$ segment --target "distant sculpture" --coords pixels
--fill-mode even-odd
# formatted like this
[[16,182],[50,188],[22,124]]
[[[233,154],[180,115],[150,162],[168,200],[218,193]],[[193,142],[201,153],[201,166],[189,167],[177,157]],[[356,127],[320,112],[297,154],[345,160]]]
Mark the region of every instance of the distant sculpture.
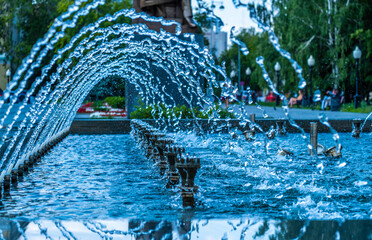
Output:
[[168,20],[174,20],[181,23],[182,28],[183,32],[187,32],[196,33],[197,29],[197,26],[193,19],[191,4],[191,0],[133,0],[133,6],[138,12],[142,11],[147,13],[148,15],[158,17],[162,17]]

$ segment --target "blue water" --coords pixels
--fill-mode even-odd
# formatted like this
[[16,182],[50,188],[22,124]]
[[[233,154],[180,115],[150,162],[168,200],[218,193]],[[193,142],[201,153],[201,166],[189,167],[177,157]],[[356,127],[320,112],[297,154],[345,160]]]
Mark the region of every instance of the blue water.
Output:
[[[339,159],[329,159],[325,157],[310,158],[305,149],[305,144],[297,133],[266,143],[260,135],[255,142],[247,142],[243,139],[231,140],[228,134],[200,136],[190,133],[180,133],[172,136],[179,143],[186,147],[186,151],[201,158],[201,165],[196,182],[200,190],[197,196],[198,205],[194,210],[184,209],[177,189],[169,189],[165,187],[166,181],[160,174],[157,166],[142,155],[142,150],[130,135],[110,135],[68,136],[37,164],[13,189],[9,195],[3,196],[0,223],[16,228],[17,223],[26,223],[18,228],[16,236],[24,234],[29,239],[38,239],[46,228],[55,239],[64,232],[63,226],[78,239],[93,239],[92,234],[100,239],[103,235],[123,239],[123,237],[154,234],[154,228],[162,236],[173,236],[173,239],[181,239],[184,234],[194,239],[209,235],[221,238],[226,235],[232,239],[243,234],[248,239],[261,231],[264,236],[305,236],[311,232],[328,232],[333,239],[351,232],[367,239],[371,237],[372,211],[372,152],[371,147],[372,139],[371,135],[364,135],[358,140],[351,138],[350,134],[340,134],[343,157]],[[333,143],[330,134],[320,134],[318,142],[329,148]],[[292,157],[277,156],[276,152],[279,146],[295,153]],[[361,231],[352,230],[356,226]],[[120,232],[112,232],[121,228]]]
[[[203,191],[201,195],[209,210],[214,209],[208,216],[213,217],[215,212],[219,213],[226,217],[237,214],[275,218],[304,219],[372,219],[372,147],[372,135],[364,135],[363,139],[356,140],[349,134],[340,134],[343,157],[338,159],[332,159],[322,156],[312,159],[307,152],[306,145],[298,134],[290,134],[286,137],[280,137],[266,143],[261,135],[255,142],[248,142],[242,139],[232,141],[227,135],[209,137],[205,139],[188,134],[182,135],[177,134],[176,138],[199,155],[203,161],[203,168],[199,176],[199,181]],[[318,143],[323,144],[328,148],[333,146],[334,142],[329,134],[319,134]],[[279,147],[293,152],[295,156],[276,156]]]

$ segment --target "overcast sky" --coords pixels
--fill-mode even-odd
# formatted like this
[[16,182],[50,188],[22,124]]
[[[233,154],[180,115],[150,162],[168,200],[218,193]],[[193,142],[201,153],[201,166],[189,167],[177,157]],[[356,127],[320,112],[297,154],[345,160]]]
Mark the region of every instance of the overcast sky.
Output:
[[[214,5],[216,5],[216,9],[215,7],[214,13],[222,19],[225,24],[225,26],[221,29],[224,31],[229,32],[232,26],[236,26],[238,28],[246,28],[255,27],[255,24],[250,20],[248,11],[247,9],[242,7],[238,8],[236,8],[232,2],[232,0],[228,0],[218,1],[214,0]],[[192,0],[192,4],[193,8],[197,7],[198,5],[196,0]],[[211,4],[212,0],[204,0],[204,2]],[[224,9],[222,10],[219,8],[221,4],[222,2],[224,6]]]
[[[244,28],[249,28],[253,27],[258,30],[257,25],[250,19],[248,9],[243,7],[236,8],[231,0],[203,0],[210,5],[213,1],[216,7],[214,13],[222,19],[225,25],[221,30],[230,33],[230,29],[234,26],[236,27],[236,33],[240,31],[237,30]],[[250,2],[257,2],[261,3],[261,0],[241,0],[245,3]],[[196,0],[192,0],[192,8],[196,8],[198,5]],[[219,8],[222,2],[225,8],[222,10]],[[267,3],[267,7],[269,7],[269,3]],[[230,46],[230,40],[229,43]],[[266,1],[269,2],[271,1]]]

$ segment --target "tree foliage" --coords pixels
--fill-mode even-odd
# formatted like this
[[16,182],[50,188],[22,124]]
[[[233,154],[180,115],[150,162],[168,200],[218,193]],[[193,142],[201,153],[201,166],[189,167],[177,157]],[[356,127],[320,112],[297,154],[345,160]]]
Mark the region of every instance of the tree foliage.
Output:
[[[0,13],[0,27],[5,30],[0,33],[0,52],[5,53],[12,62],[13,73],[21,62],[29,53],[35,43],[45,35],[56,17],[67,11],[68,7],[75,2],[72,0],[0,0],[0,6],[2,6]],[[104,5],[101,5],[87,15],[79,17],[76,27],[72,28],[68,28],[65,32],[65,36],[56,44],[54,49],[43,62],[47,64],[52,55],[64,46],[70,42],[71,38],[75,35],[85,26],[108,14],[112,14],[122,9],[130,8],[132,5],[130,0],[114,1],[116,0],[106,0]],[[120,18],[115,22],[104,22],[101,27],[106,27],[118,23],[130,23],[130,20],[126,18]],[[94,0],[90,0],[80,5],[81,8]]]
[[114,75],[116,76],[111,76],[105,79],[103,79],[96,85],[93,88],[90,92],[86,99],[91,101],[95,101],[104,99],[111,96],[125,96],[125,80],[119,76]]
[[[309,80],[309,69],[307,60],[311,54],[315,58],[315,64],[313,71],[313,92],[317,86],[324,92],[332,87],[338,87],[345,91],[346,100],[350,101],[352,96],[355,92],[355,60],[351,55],[357,44],[363,53],[360,62],[361,90],[365,97],[372,88],[372,63],[371,59],[372,43],[371,31],[372,27],[372,2],[367,0],[350,1],[346,0],[315,0],[309,1],[287,0],[272,0],[272,11],[265,10],[265,4],[255,6],[259,19],[272,27],[280,42],[282,48],[288,51],[295,60],[302,66],[304,79]],[[268,40],[267,34],[250,29],[242,31],[237,37],[246,44],[250,52],[248,56],[241,55],[241,71],[242,79],[246,79],[245,70],[248,66],[252,69],[251,82],[251,87],[255,90],[267,88],[267,84],[263,80],[261,71],[255,62],[256,56],[263,56],[265,60],[265,66],[274,83],[275,77],[274,64],[278,61],[281,66],[282,93],[297,92],[298,78],[289,61],[278,54]],[[232,70],[228,63],[235,62],[236,67],[238,47],[234,45],[220,57],[220,61],[226,61],[227,73]]]
[[[367,48],[368,42],[361,38],[357,39],[351,36],[361,29],[365,31],[372,27],[370,16],[372,7],[372,3],[367,0],[348,1],[348,0],[327,1],[321,0],[305,1],[301,2],[293,0],[285,0],[285,1],[273,0],[273,7],[278,13],[273,17],[274,21],[275,31],[281,40],[282,46],[293,54],[292,55],[302,66],[307,68],[307,58],[312,54],[316,61],[314,68],[314,85],[319,87],[324,90],[332,87],[338,87],[345,91],[347,98],[349,101],[354,92],[353,86],[355,85],[355,60],[353,59],[352,52],[357,44],[364,53],[364,59],[368,61],[362,61],[361,76],[367,76],[372,73],[364,71],[371,68],[371,60],[367,55]],[[363,79],[362,84],[364,89],[372,89],[372,82],[368,79]],[[287,75],[292,74],[286,69],[284,69]]]
[[[67,29],[63,38],[57,43],[56,48],[57,49],[61,48],[70,42],[71,38],[77,34],[82,28],[90,24],[96,22],[100,18],[105,16],[108,14],[113,14],[118,11],[122,9],[127,9],[132,7],[132,1],[130,0],[114,1],[116,0],[106,0],[104,5],[100,5],[93,11],[91,11],[85,16],[80,17],[75,27]],[[67,11],[68,7],[73,3],[73,0],[60,0],[57,7],[57,11],[58,15],[59,15]],[[129,18],[121,17],[114,22],[110,22],[106,21],[101,24],[101,27],[105,28],[113,25],[117,23],[131,23],[131,20]],[[93,0],[91,0],[81,5],[82,8],[87,4]]]
[[1,32],[0,39],[0,51],[7,54],[9,60],[12,59],[12,61],[15,66],[19,65],[23,58],[28,55],[33,45],[40,38],[45,34],[50,23],[58,16],[58,12],[56,11],[56,7],[59,0],[29,1],[31,0],[0,0],[0,5],[2,6],[2,10],[0,13],[0,27],[5,30]]
[[[309,1],[287,0],[271,0],[272,6],[270,12],[265,8],[266,0],[261,4],[256,5],[257,16],[264,22],[272,27],[280,40],[280,43],[304,69],[303,75],[308,81],[309,73],[307,62],[308,57],[312,54],[316,62],[313,73],[313,91],[317,86],[323,91],[336,86],[345,91],[346,100],[350,101],[355,91],[355,61],[351,55],[357,44],[363,53],[360,62],[361,91],[365,97],[372,88],[372,63],[371,59],[372,45],[372,2],[368,0],[313,0]],[[0,0],[0,26],[2,30],[0,34],[0,52],[4,52],[13,63],[12,72],[16,69],[38,39],[42,38],[57,16],[65,12],[74,0]],[[261,56],[265,57],[265,64],[271,79],[275,82],[274,64],[278,61],[281,66],[282,93],[295,91],[298,83],[298,78],[289,62],[278,54],[271,45],[267,33],[257,32],[251,28],[241,32],[237,37],[247,45],[251,53],[247,56],[241,55],[241,75],[243,80],[247,79],[245,68],[250,67],[252,71],[250,82],[252,89],[257,90],[267,88],[267,85],[263,79],[261,70],[255,62],[256,57]],[[117,1],[113,0],[106,0],[105,4],[100,6],[89,14],[78,19],[77,26],[66,30],[65,35],[56,45],[45,60],[44,64],[48,64],[48,59],[60,48],[64,46],[85,26],[108,14],[112,14],[117,11],[124,8],[130,8],[132,5],[130,0]],[[227,72],[236,71],[238,47],[235,45],[220,57],[219,62],[226,61]],[[201,31],[210,28],[210,22],[205,14],[196,14],[196,18],[202,24]],[[131,23],[128,18],[120,18],[116,22],[125,23]],[[116,23],[104,22],[101,27],[106,27]],[[94,0],[90,0],[80,5],[82,7]],[[36,75],[41,69],[35,69]]]
[[[262,77],[262,72],[260,68],[256,63],[256,58],[263,55],[265,56],[265,61],[267,64],[267,70],[274,76],[274,66],[276,60],[279,59],[279,55],[271,46],[268,39],[268,35],[266,33],[262,33],[256,32],[254,28],[249,29],[245,29],[236,37],[245,43],[250,53],[246,56],[240,54],[241,60],[241,81],[248,81],[248,77],[246,74],[246,70],[249,66],[252,72],[249,81],[249,85],[251,89],[256,91],[260,90],[267,88],[267,84]],[[230,50],[226,51],[221,55],[219,61],[226,61],[226,70],[229,74],[232,71],[238,71],[237,67],[238,57],[237,53],[238,49],[237,45],[233,45]],[[234,83],[238,83],[238,74],[232,79]]]

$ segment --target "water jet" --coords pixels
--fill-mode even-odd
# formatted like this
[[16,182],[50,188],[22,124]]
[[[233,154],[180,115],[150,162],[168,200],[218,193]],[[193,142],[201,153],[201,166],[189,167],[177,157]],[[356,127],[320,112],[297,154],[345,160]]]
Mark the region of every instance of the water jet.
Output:
[[[231,85],[223,68],[216,66],[208,52],[198,46],[192,35],[180,35],[152,31],[142,25],[119,24],[104,28],[105,21],[114,20],[121,16],[140,17],[131,10],[105,17],[85,28],[54,56],[49,65],[42,69],[27,97],[38,94],[35,104],[20,103],[18,119],[19,130],[13,131],[10,125],[5,131],[1,147],[3,187],[10,189],[5,182],[10,181],[8,174],[20,176],[38,160],[44,162],[33,169],[35,176],[25,175],[26,179],[12,195],[13,202],[3,198],[4,207],[14,211],[14,216],[36,218],[86,219],[83,226],[108,238],[120,233],[124,236],[133,232],[108,229],[103,224],[90,221],[91,216],[104,219],[139,216],[145,219],[164,218],[176,221],[180,212],[191,207],[196,219],[227,218],[234,229],[244,230],[270,226],[270,231],[292,224],[300,232],[311,228],[299,218],[317,224],[308,219],[323,220],[331,225],[344,226],[348,220],[342,223],[328,222],[337,219],[355,219],[368,222],[357,226],[370,226],[370,188],[368,163],[356,163],[355,159],[362,157],[345,134],[340,136],[345,148],[343,157],[335,147],[324,153],[339,158],[333,162],[319,154],[314,167],[315,160],[305,155],[309,140],[301,131],[304,125],[295,128],[298,134],[288,133],[284,139],[266,140],[283,134],[285,130],[281,120],[272,120],[268,136],[261,128],[254,114],[242,112],[238,123],[231,128],[231,121],[218,118],[219,111],[204,94],[202,82],[207,79],[211,87],[219,87],[218,78]],[[131,121],[133,135],[115,136],[106,135],[78,136],[68,132],[77,110],[90,90],[103,79],[113,75],[123,77],[136,91],[145,106],[152,106],[153,119],[146,121]],[[329,135],[312,130],[310,141],[313,156],[320,147],[318,141],[332,146],[333,142]],[[182,113],[170,110],[178,105],[173,94],[179,95],[187,105],[190,121],[183,125],[181,120]],[[172,225],[183,229],[185,235],[192,231],[204,227],[191,219],[182,219],[182,223]],[[26,76],[31,75],[44,53],[41,49],[40,58],[25,61]],[[162,228],[162,221],[155,221],[149,228],[143,220],[138,227],[138,231],[151,231]],[[175,87],[172,93],[160,83],[160,75]],[[39,221],[26,230],[39,229],[42,233],[44,221]],[[241,216],[253,217],[247,223],[240,223]],[[14,116],[8,114],[2,118],[1,125]],[[77,20],[73,17],[70,22],[60,22],[63,28]],[[236,133],[242,131],[247,141],[242,141]],[[295,122],[288,116],[289,128],[294,128]],[[158,166],[165,175],[163,179],[155,170]],[[265,221],[253,220],[257,217],[267,219],[286,219]],[[224,130],[234,128],[234,138]],[[40,200],[26,198],[40,193]],[[361,148],[368,149],[367,141],[361,141]],[[50,41],[44,50],[55,49]],[[329,120],[321,118],[321,122],[325,127]],[[200,109],[200,115],[196,115],[192,108]],[[198,172],[200,178],[196,187],[195,180]],[[13,104],[4,106],[13,109],[18,107]],[[61,221],[56,221],[56,225],[63,229]],[[117,122],[104,120],[117,127]],[[219,126],[213,124],[218,120],[223,123]],[[70,236],[65,227],[61,232]],[[55,35],[55,43],[59,38],[60,32]],[[178,203],[180,194],[182,198],[182,206]],[[211,128],[204,131],[203,124]],[[63,201],[70,201],[76,204],[67,204]],[[20,82],[20,91],[25,82]],[[107,213],[102,214],[102,209],[107,209]],[[331,131],[333,138],[338,137]],[[29,106],[30,111],[23,108]]]

